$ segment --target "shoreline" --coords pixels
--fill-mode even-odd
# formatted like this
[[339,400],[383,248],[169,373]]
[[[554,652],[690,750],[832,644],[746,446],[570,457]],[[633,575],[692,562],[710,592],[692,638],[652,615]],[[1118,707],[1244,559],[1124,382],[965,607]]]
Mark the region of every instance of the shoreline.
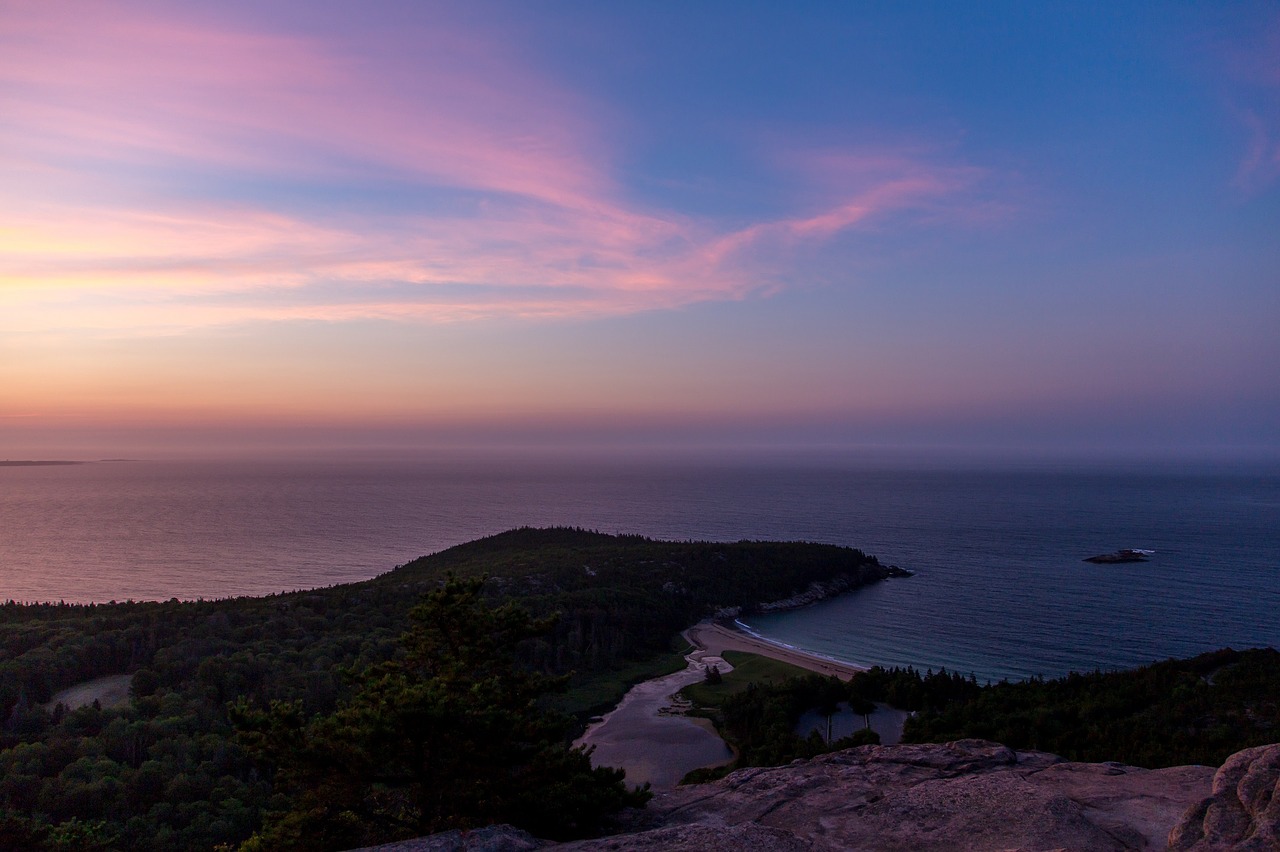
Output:
[[629,690],[614,708],[589,725],[573,745],[592,748],[592,765],[625,768],[628,785],[650,783],[655,790],[671,789],[691,770],[729,764],[737,758],[709,719],[684,715],[677,694],[683,687],[703,680],[706,666],[715,665],[727,674],[733,667],[722,658],[725,650],[743,651],[794,665],[799,668],[847,681],[864,668],[773,643],[729,624],[705,619],[680,633],[692,648],[684,655],[687,665],[684,670],[638,683]]
[[753,653],[824,675],[833,675],[844,681],[848,681],[856,674],[867,670],[867,668],[821,656],[817,654],[796,649],[758,637],[736,626],[729,626],[722,622],[705,620],[687,629],[680,634],[703,654],[721,655],[726,649]]
[[726,672],[733,668],[720,657],[705,649],[696,648],[684,656],[688,666],[682,670],[633,685],[615,707],[587,727],[573,746],[591,748],[591,765],[620,767],[626,771],[626,782],[630,787],[649,783],[655,791],[674,788],[687,773],[696,769],[727,764],[735,759],[734,754],[709,719],[684,715],[677,696],[681,688],[704,680],[706,665],[716,665]]

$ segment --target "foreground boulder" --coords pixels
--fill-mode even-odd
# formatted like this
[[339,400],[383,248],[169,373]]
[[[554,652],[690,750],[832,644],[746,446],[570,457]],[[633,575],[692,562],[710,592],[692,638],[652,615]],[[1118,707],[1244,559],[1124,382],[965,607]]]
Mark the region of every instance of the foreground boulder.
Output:
[[1230,757],[1214,775],[1211,795],[1190,808],[1170,834],[1168,848],[1182,852],[1215,852],[1219,850],[1280,850],[1280,745],[1270,745],[1243,750]]
[[[931,850],[1166,850],[1280,850],[1280,744],[1250,749],[1235,754],[1220,768],[1188,766],[1151,770],[1114,763],[1074,763],[1043,752],[1019,752],[979,739],[943,744],[863,746],[780,767],[741,769],[718,781],[658,793],[645,810],[632,812],[622,832],[608,837],[542,847],[560,852],[599,852],[603,850],[653,850],[699,852],[800,852],[804,850],[859,850],[927,852]],[[431,837],[395,848],[396,852],[423,849],[444,852],[491,849],[477,833],[473,847],[465,833],[444,846],[430,846]],[[541,843],[525,835],[520,842]]]

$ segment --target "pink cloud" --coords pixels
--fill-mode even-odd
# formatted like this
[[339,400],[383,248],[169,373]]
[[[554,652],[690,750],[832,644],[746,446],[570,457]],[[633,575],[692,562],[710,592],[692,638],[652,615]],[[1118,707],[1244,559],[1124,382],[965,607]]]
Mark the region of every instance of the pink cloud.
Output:
[[13,127],[24,135],[35,129],[43,142],[62,143],[72,153],[122,156],[163,157],[253,169],[316,169],[338,155],[459,186],[524,195],[554,203],[586,203],[608,183],[582,149],[589,129],[558,93],[524,69],[508,68],[495,58],[505,54],[500,45],[473,44],[434,30],[421,33],[412,74],[378,58],[345,55],[340,47],[313,39],[214,29],[204,22],[161,21],[114,7],[88,6],[70,22],[39,6],[10,18],[0,36],[12,45],[0,63],[0,78],[12,93],[4,103]]
[[[893,164],[907,174],[861,176],[857,190],[846,189],[824,208],[808,215],[756,224],[713,240],[702,251],[703,260],[715,267],[724,264],[737,254],[766,242],[780,243],[793,248],[804,242],[819,242],[888,213],[912,210],[923,213],[936,205],[939,199],[955,194],[973,182],[973,174],[954,173],[946,169],[928,169],[919,164],[899,163]],[[831,194],[831,187],[840,184],[840,167],[824,173],[822,183]],[[819,157],[818,165],[829,158]]]
[[[1233,183],[1237,188],[1250,192],[1259,191],[1280,177],[1280,109],[1272,121],[1258,110],[1240,110],[1237,115],[1247,132],[1246,150],[1238,166]],[[1280,96],[1280,85],[1276,92]]]
[[[205,19],[138,13],[137,7],[10,5],[0,22],[0,178],[21,191],[0,199],[0,329],[18,333],[72,328],[177,330],[214,324],[295,319],[345,320],[366,317],[448,322],[501,316],[550,317],[622,314],[771,291],[773,279],[740,263],[747,249],[785,264],[785,256],[890,213],[926,210],[968,189],[975,175],[900,156],[813,158],[809,181],[827,188],[804,214],[727,231],[713,222],[636,206],[613,177],[615,149],[599,110],[513,58],[509,47],[447,26],[413,32],[413,55],[371,53],[341,39],[275,34]],[[401,181],[428,194],[442,188],[465,193],[464,213],[356,213],[325,206],[307,214],[280,212],[265,202],[166,197],[146,180],[165,186],[167,169],[247,182],[283,175],[305,180],[345,182],[368,174]]]

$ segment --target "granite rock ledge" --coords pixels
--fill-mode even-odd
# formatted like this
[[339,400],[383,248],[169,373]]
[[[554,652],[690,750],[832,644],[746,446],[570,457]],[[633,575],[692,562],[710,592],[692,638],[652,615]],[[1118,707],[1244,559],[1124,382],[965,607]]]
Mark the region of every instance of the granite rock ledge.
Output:
[[1243,750],[1230,757],[1214,775],[1211,795],[1189,809],[1170,834],[1169,848],[1178,852],[1216,852],[1220,850],[1280,850],[1280,745],[1270,745]]
[[383,848],[387,852],[465,852],[505,849],[552,849],[558,852],[601,852],[605,850],[669,850],[673,852],[777,852],[860,850],[915,852],[966,850],[1176,850],[1180,852],[1224,852],[1228,850],[1280,850],[1280,744],[1245,750],[1231,757],[1221,768],[1187,766],[1150,770],[1114,763],[1075,763],[1047,753],[1014,750],[986,740],[964,740],[951,743],[858,747],[781,767],[741,769],[717,781],[659,793],[645,810],[631,813],[617,835],[563,844],[544,842],[508,827],[434,836]]

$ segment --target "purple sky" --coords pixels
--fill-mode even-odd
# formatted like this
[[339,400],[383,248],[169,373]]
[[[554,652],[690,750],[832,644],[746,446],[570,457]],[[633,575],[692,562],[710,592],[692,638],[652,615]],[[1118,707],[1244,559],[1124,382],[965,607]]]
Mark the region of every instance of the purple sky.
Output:
[[0,457],[159,455],[368,448],[393,451],[496,446],[866,449],[1030,453],[1280,456],[1280,7],[1273,3],[1187,4],[612,3],[0,2]]

